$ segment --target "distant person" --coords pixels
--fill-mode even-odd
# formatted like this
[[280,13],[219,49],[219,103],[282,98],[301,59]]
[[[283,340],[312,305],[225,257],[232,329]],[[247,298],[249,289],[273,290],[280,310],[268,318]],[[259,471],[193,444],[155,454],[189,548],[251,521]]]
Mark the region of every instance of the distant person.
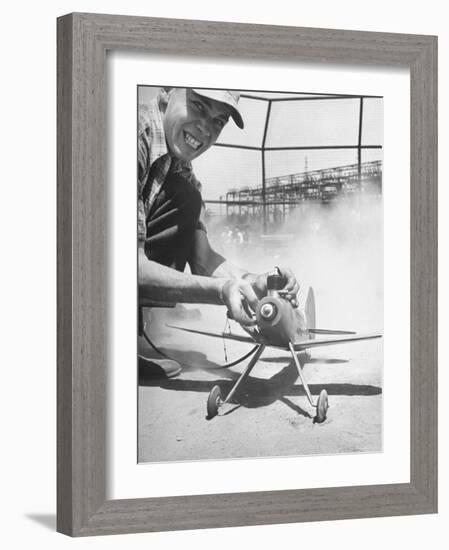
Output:
[[240,228],[238,226],[235,231],[235,240],[237,244],[243,244],[244,241],[243,234]]
[[229,226],[225,226],[224,230],[222,231],[221,236],[222,242],[224,242],[226,244],[230,244],[232,240],[232,231],[230,227]]
[[[255,310],[259,299],[266,294],[267,273],[255,274],[231,264],[211,247],[202,217],[202,201],[199,183],[192,170],[191,161],[205,152],[215,143],[231,116],[241,130],[244,125],[238,105],[239,93],[234,91],[184,88],[160,89],[159,96],[146,105],[139,106],[138,143],[138,263],[139,307],[161,302],[219,304],[224,305],[232,318],[244,325],[252,323],[251,311]],[[153,360],[146,363],[147,370],[153,366],[156,373],[164,372],[167,377],[180,373],[180,366],[171,360]],[[293,301],[300,287],[289,268],[280,268],[287,281],[285,287]],[[192,274],[183,272],[188,263]]]

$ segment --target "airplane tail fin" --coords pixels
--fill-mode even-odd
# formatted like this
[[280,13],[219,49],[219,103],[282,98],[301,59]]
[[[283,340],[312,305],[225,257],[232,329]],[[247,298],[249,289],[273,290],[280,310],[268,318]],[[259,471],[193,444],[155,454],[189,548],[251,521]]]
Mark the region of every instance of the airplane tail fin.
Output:
[[[313,288],[309,287],[308,293],[307,295],[305,307],[305,311],[307,323],[307,329],[316,329],[316,320],[315,301]],[[314,337],[314,335],[311,334],[311,337]]]

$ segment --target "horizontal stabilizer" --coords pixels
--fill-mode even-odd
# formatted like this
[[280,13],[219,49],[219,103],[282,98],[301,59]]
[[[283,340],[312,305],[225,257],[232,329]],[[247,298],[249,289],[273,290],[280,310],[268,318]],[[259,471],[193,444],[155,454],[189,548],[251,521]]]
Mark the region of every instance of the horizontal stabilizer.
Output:
[[353,331],[325,329],[308,329],[308,332],[312,334],[316,334],[337,335],[352,335],[357,333]]
[[325,339],[316,339],[308,340],[310,339],[299,341],[294,343],[294,347],[295,351],[299,351],[307,349],[312,348],[323,346],[333,345],[351,342],[379,338],[383,335],[376,333],[372,334],[358,334],[351,336],[343,336],[339,338]]
[[172,328],[186,332],[223,339],[227,339],[242,342],[253,344],[255,343],[255,340],[249,337],[234,334],[230,333],[219,333],[204,331],[188,328],[166,324],[167,327]]

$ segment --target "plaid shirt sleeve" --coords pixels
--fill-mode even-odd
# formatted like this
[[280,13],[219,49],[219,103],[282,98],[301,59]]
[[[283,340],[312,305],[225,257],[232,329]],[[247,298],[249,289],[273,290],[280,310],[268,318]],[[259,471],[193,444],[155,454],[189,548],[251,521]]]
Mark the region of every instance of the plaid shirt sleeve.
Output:
[[138,137],[137,164],[138,186],[138,217],[137,224],[138,242],[146,240],[146,218],[143,199],[143,189],[148,178],[150,166],[150,137],[149,128],[146,122],[146,116],[147,114],[143,108],[139,106]]

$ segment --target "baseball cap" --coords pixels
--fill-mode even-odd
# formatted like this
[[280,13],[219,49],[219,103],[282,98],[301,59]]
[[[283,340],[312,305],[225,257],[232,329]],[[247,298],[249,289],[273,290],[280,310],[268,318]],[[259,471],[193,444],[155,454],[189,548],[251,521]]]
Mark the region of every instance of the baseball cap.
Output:
[[199,95],[219,102],[224,103],[230,106],[232,110],[231,115],[234,121],[239,128],[242,129],[244,128],[244,123],[240,112],[238,106],[238,102],[240,97],[240,93],[236,91],[225,90],[207,89],[193,89],[193,91]]

